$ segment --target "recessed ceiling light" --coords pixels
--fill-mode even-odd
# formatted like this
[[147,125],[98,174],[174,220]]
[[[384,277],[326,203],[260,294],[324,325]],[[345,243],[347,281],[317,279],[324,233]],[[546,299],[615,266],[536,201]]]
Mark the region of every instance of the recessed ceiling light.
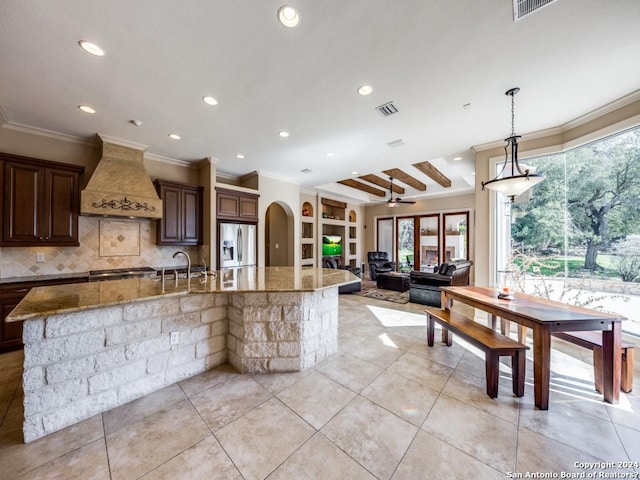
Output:
[[470,175],[474,176],[477,174],[475,172],[471,172]]
[[100,47],[93,43],[86,41],[82,40],[78,42],[79,46],[85,50],[86,52],[96,56],[103,56],[106,54],[105,53]]
[[294,27],[298,25],[300,18],[297,10],[293,7],[286,5],[284,5],[279,8],[277,13],[278,19],[284,26],[289,27]]
[[330,153],[332,152],[328,153],[327,152],[326,157],[334,157],[334,153]]
[[359,172],[357,171],[352,171],[351,174],[354,175],[358,175]]
[[283,138],[289,137],[289,132],[285,131],[281,131],[277,133],[279,134],[278,135]]
[[462,160],[462,157],[461,156],[457,156],[453,158],[453,161],[458,161]]
[[366,96],[372,93],[373,89],[370,85],[365,84],[365,85],[360,86],[357,91],[362,96]]
[[96,112],[96,110],[89,106],[85,105],[79,105],[78,108],[82,111],[89,114],[95,114]]
[[246,157],[242,154],[237,154],[236,157],[238,159],[243,159]]
[[209,105],[210,105],[214,106],[218,104],[218,102],[214,97],[210,96],[204,96],[202,99],[203,101]]
[[180,140],[181,138],[181,136],[177,134],[173,133],[168,135],[171,139],[176,140]]

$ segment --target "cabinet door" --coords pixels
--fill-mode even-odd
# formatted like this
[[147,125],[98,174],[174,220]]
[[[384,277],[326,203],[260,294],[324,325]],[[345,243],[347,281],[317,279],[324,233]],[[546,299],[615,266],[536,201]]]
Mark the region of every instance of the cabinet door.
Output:
[[239,197],[235,195],[231,195],[224,193],[217,192],[217,212],[218,216],[236,217],[240,217],[240,208]]
[[180,187],[169,185],[160,185],[160,197],[163,202],[163,217],[158,223],[157,240],[157,244],[174,245],[180,244],[181,238],[181,191]]
[[5,181],[4,204],[4,243],[12,243],[39,242],[44,239],[42,211],[44,207],[43,191],[44,179],[44,169],[36,166],[6,161],[4,172]]
[[79,209],[77,192],[79,188],[79,178],[78,173],[54,169],[45,169],[44,208],[43,212],[44,224],[44,240],[58,244],[78,245],[78,213]]
[[201,220],[202,216],[201,208],[202,202],[202,196],[199,189],[182,189],[182,214],[182,243],[186,245],[197,245],[201,243],[202,239],[202,224]]
[[30,288],[25,288],[23,291],[10,294],[0,294],[0,352],[17,349],[22,347],[22,338],[23,322],[16,322],[6,323],[5,318],[20,302],[28,292]]
[[258,215],[258,202],[256,198],[240,197],[239,202],[240,200],[240,217],[257,219]]

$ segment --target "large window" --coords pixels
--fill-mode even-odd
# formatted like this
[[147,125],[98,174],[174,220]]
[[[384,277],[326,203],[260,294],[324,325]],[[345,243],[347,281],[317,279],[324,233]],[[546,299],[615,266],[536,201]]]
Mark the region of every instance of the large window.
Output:
[[503,196],[497,204],[497,283],[511,285],[527,292],[585,306],[619,313],[634,321],[622,323],[625,330],[640,332],[640,276],[640,128],[636,128],[559,154],[530,159],[525,162],[545,174],[547,179],[510,205]]
[[401,272],[416,270],[431,272],[441,263],[464,259],[469,260],[469,252],[470,230],[469,225],[470,211],[456,211],[458,212],[436,213],[377,219],[377,250],[390,253],[390,257],[396,261]]

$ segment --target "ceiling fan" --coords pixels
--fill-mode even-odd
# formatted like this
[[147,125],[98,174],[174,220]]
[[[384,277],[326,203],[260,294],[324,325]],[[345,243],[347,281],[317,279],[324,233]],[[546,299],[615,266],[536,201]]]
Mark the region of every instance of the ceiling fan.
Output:
[[389,207],[397,207],[399,203],[400,204],[414,204],[417,202],[408,200],[403,200],[399,197],[393,198],[393,178],[389,176],[390,184],[390,188],[389,186],[390,193],[390,197],[386,204]]

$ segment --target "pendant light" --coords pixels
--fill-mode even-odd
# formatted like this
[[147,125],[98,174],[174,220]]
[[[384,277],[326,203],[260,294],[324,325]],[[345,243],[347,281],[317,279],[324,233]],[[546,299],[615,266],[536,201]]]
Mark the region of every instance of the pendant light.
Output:
[[[512,202],[520,195],[545,179],[544,175],[535,173],[530,173],[529,169],[522,169],[519,164],[518,159],[518,140],[522,137],[515,134],[514,121],[514,96],[521,90],[517,88],[512,88],[505,92],[506,95],[511,97],[511,135],[505,139],[505,160],[502,169],[494,179],[486,182],[482,182],[482,189],[489,189],[499,192],[508,197],[510,197]],[[512,152],[509,159],[509,147]]]

